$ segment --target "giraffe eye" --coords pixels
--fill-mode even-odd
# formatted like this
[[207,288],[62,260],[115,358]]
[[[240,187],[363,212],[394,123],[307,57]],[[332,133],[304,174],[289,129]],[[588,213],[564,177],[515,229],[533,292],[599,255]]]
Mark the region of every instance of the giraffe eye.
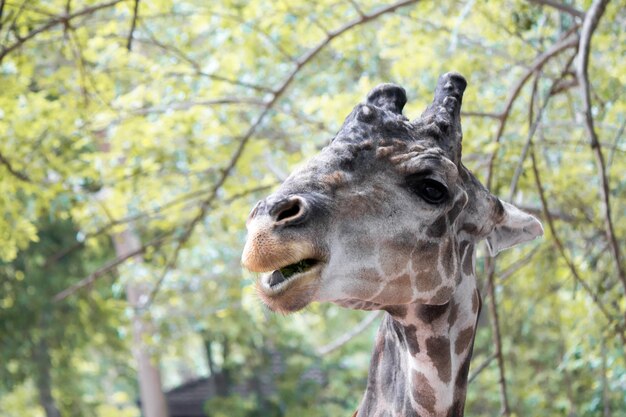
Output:
[[440,204],[446,199],[448,195],[448,191],[445,185],[435,180],[428,178],[422,178],[411,185],[411,190],[427,202],[431,204]]

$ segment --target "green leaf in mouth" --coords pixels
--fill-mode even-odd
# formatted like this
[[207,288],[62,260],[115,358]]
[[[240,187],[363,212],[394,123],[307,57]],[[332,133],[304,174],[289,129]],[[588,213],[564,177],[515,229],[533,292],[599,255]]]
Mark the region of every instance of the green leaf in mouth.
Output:
[[310,259],[306,259],[294,264],[288,265],[280,269],[280,271],[286,279],[294,275],[305,271],[309,269],[315,265],[317,261]]

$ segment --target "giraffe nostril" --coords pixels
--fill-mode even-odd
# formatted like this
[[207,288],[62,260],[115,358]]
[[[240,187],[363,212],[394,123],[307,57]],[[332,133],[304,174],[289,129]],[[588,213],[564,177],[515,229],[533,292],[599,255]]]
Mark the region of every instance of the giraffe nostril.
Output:
[[275,217],[277,223],[279,222],[283,224],[292,223],[303,219],[306,209],[306,203],[299,197],[293,197],[277,204],[272,211]]
[[277,221],[279,221],[290,218],[295,217],[299,214],[301,210],[299,204],[295,204],[290,207],[280,212],[277,217]]

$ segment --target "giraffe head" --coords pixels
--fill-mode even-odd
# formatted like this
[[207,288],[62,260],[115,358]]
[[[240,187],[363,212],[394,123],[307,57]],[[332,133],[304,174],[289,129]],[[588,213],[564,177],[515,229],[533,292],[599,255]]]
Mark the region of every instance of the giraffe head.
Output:
[[491,195],[461,163],[461,140],[460,109],[466,82],[460,74],[449,73],[440,77],[433,102],[418,119],[411,121],[401,114],[407,98],[404,89],[392,84],[379,85],[368,94],[366,101],[354,108],[331,143],[305,165],[291,174],[274,194],[256,204],[247,221],[248,235],[242,258],[243,265],[249,270],[261,273],[257,283],[258,292],[265,303],[274,311],[289,312],[300,310],[313,301],[329,301],[355,308],[378,309],[416,302],[435,305],[448,303],[460,281],[463,255],[479,240],[486,239],[492,253],[534,238],[542,233],[542,227],[536,219]]

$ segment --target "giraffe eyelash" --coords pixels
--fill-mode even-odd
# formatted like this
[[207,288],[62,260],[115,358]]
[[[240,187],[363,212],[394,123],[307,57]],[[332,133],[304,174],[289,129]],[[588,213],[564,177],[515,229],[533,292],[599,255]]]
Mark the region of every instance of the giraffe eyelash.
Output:
[[410,191],[418,196],[428,203],[434,205],[440,204],[446,201],[449,195],[449,190],[442,182],[427,176],[429,174],[423,173],[412,175],[407,179],[407,186]]

